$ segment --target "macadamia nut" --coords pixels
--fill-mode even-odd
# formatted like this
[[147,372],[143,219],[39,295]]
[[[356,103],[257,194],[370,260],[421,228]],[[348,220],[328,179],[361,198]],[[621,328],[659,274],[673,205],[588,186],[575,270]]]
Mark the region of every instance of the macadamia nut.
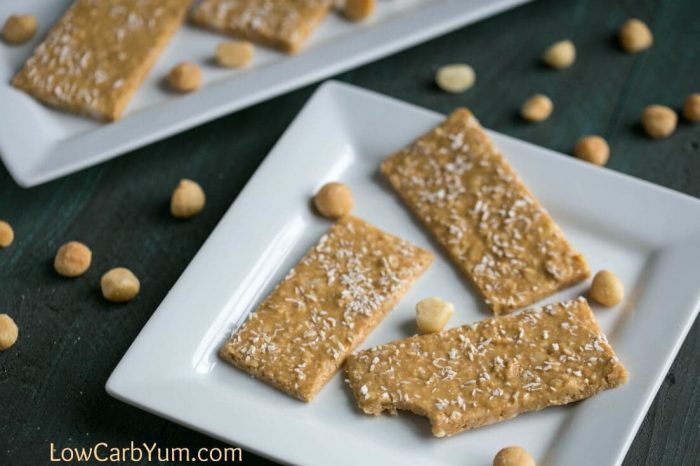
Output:
[[120,267],[112,269],[103,275],[100,282],[102,293],[105,299],[112,302],[119,303],[130,301],[136,297],[140,290],[140,283],[137,277],[129,270],[125,268]]
[[5,314],[0,314],[0,351],[4,351],[14,345],[18,338],[18,327],[14,321],[9,315]]
[[345,0],[342,11],[345,17],[353,21],[361,21],[371,16],[374,12],[376,4],[375,0]]
[[574,63],[576,56],[576,48],[571,40],[562,40],[551,45],[545,50],[542,56],[543,62],[549,66],[556,69],[562,69],[570,67]]
[[219,66],[229,68],[236,68],[245,66],[250,63],[254,55],[254,48],[253,44],[247,41],[227,41],[219,44],[216,49],[215,54],[216,61]]
[[456,94],[464,92],[474,85],[476,78],[475,72],[472,67],[466,64],[451,64],[440,67],[435,75],[435,80],[439,88],[446,92]]
[[652,33],[646,24],[640,20],[635,18],[626,20],[620,28],[618,37],[620,45],[624,50],[630,53],[636,53],[647,49],[653,45],[653,37]]
[[610,149],[608,144],[604,138],[596,135],[589,135],[579,139],[574,147],[573,153],[577,157],[590,163],[601,166],[605,165],[609,159],[610,153]]
[[14,44],[20,44],[29,41],[35,36],[37,28],[37,22],[34,16],[27,14],[21,14],[17,15],[12,15],[7,18],[2,29],[2,36],[7,43]]
[[615,306],[621,302],[624,296],[624,286],[617,276],[613,272],[606,270],[602,270],[597,273],[594,278],[589,293],[590,298],[607,307]]
[[656,139],[665,138],[671,135],[676,129],[678,117],[676,113],[670,107],[659,105],[650,105],[645,108],[642,113],[641,120],[642,125],[645,131],[651,138]]
[[0,248],[5,248],[10,246],[14,240],[14,232],[10,224],[4,221],[0,220]]
[[553,103],[548,96],[541,94],[535,94],[524,102],[521,108],[521,115],[525,120],[533,122],[538,122],[548,119],[553,110]]
[[532,456],[523,448],[516,446],[510,446],[500,450],[496,455],[493,461],[493,466],[537,466]]
[[200,213],[204,208],[206,201],[205,193],[199,184],[189,179],[182,179],[172,193],[170,207],[171,213],[174,217],[184,219],[190,218]]
[[437,297],[431,297],[419,301],[416,305],[416,321],[419,331],[424,334],[440,332],[452,316],[454,312],[454,305]]
[[350,213],[353,207],[354,203],[351,189],[345,184],[337,182],[330,182],[323,186],[314,197],[314,204],[319,213],[325,217],[335,219],[342,217]]
[[92,257],[92,252],[85,244],[75,241],[71,241],[61,246],[58,250],[54,260],[54,268],[58,274],[67,277],[77,277],[85,273],[90,266]]
[[195,91],[201,86],[202,80],[202,75],[200,67],[194,63],[184,62],[177,65],[171,69],[168,75],[168,81],[171,87],[176,91],[185,93]]
[[694,93],[688,96],[684,104],[683,110],[683,114],[686,119],[692,122],[700,122],[700,93]]

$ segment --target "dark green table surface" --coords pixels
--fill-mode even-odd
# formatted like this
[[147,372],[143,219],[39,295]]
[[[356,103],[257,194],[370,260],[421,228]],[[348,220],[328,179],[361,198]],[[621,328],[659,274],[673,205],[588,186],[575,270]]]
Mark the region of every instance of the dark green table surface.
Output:
[[[0,465],[37,465],[49,462],[49,441],[61,447],[88,446],[104,440],[115,446],[156,441],[163,447],[221,447],[219,442],[112,399],[104,391],[105,382],[123,354],[283,131],[315,90],[315,84],[143,148],[115,160],[33,189],[21,189],[0,167],[0,217],[14,225],[17,239],[11,248],[0,251],[0,312],[12,314],[20,328],[20,339],[13,349],[0,354]],[[676,133],[668,139],[654,142],[644,136],[637,121],[642,107],[656,102],[679,108],[687,94],[700,91],[700,4],[699,0],[597,1],[551,1],[526,5],[342,75],[336,78],[445,113],[460,104],[472,108],[486,127],[568,154],[576,138],[584,134],[597,133],[608,139],[613,153],[608,167],[700,198],[700,126],[681,122]],[[694,324],[628,452],[625,465],[698,464],[700,456],[700,326]],[[97,283],[102,272],[115,265],[129,266],[141,279],[143,291],[136,300],[126,305],[112,306],[101,299]],[[170,191],[182,176],[198,180],[207,191],[208,203],[202,215],[188,222],[175,221],[167,213]],[[57,247],[73,238],[89,244],[94,252],[94,264],[85,276],[71,281],[57,277],[50,266]],[[649,23],[657,39],[652,49],[639,55],[622,54],[613,41],[616,28],[627,16],[638,16]],[[468,62],[477,70],[477,85],[459,97],[442,93],[432,84],[434,69],[448,62]],[[562,38],[572,38],[578,47],[578,59],[572,69],[556,72],[538,65],[538,57],[545,45]],[[555,101],[555,112],[548,121],[535,125],[523,123],[515,113],[523,99],[536,92],[545,92]],[[244,454],[246,464],[267,463],[249,452]]]

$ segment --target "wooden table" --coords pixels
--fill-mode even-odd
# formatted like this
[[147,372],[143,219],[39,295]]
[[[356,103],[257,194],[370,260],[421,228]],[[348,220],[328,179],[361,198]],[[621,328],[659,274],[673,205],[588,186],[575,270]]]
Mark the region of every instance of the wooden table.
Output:
[[[128,446],[130,442],[158,442],[161,447],[219,447],[221,443],[112,399],[104,392],[104,383],[122,355],[281,134],[318,85],[313,85],[223,118],[136,151],[118,159],[34,189],[20,189],[0,167],[0,217],[14,225],[17,240],[9,249],[0,251],[0,311],[14,316],[21,329],[17,346],[0,355],[0,465],[48,463],[50,441],[60,447],[89,446],[104,440],[113,446]],[[608,167],[700,198],[700,126],[681,122],[675,135],[663,141],[648,140],[639,127],[639,113],[646,104],[661,103],[678,109],[689,92],[700,92],[700,4],[697,0],[593,1],[548,1],[530,4],[336,77],[444,113],[461,104],[470,107],[487,127],[568,154],[579,136],[595,132],[606,137],[613,152]],[[625,465],[693,464],[700,456],[700,368],[700,327],[695,323],[628,453]],[[209,199],[204,213],[189,222],[176,221],[168,215],[169,192],[182,176],[200,181]],[[142,280],[142,293],[133,303],[111,306],[100,297],[99,276],[108,268],[121,265],[131,268]],[[59,278],[51,269],[52,258],[60,244],[75,239],[88,243],[94,252],[94,264],[84,277],[73,280]],[[614,39],[617,26],[630,15],[647,20],[655,34],[655,47],[644,53],[629,56],[618,49]],[[464,95],[452,96],[439,91],[432,82],[436,67],[451,62],[468,62],[477,70],[477,85]],[[538,58],[545,45],[569,37],[577,44],[578,58],[572,69],[556,72],[539,65]],[[552,119],[540,124],[526,124],[516,114],[521,102],[536,91],[548,94],[556,104]],[[268,462],[245,452],[246,465]]]

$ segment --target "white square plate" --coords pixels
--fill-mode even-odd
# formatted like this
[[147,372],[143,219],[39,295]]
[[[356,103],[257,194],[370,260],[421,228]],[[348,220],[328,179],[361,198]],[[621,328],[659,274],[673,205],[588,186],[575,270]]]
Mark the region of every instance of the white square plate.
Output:
[[[258,46],[252,66],[238,71],[220,69],[210,64],[215,45],[226,37],[185,24],[169,44],[132,100],[123,118],[117,122],[106,124],[50,109],[10,85],[10,81],[54,22],[62,15],[72,0],[3,0],[0,4],[0,21],[13,12],[30,12],[37,16],[40,28],[34,41],[19,47],[0,43],[0,157],[17,184],[28,187],[65,175],[228,113],[397,51],[518,4],[526,0],[379,0],[376,13],[369,21],[359,24],[349,22],[332,13],[313,35],[302,53],[291,57]],[[202,64],[204,84],[201,90],[185,96],[174,95],[163,88],[162,78],[174,64],[186,60]]]
[[[520,444],[533,453],[540,465],[612,465],[620,462],[699,308],[700,288],[696,272],[700,257],[700,201],[494,132],[494,140],[594,269],[612,268],[627,287],[625,302],[613,309],[593,308],[602,326],[631,375],[629,384],[574,405],[549,409],[445,439],[431,438],[427,420],[413,415],[370,417],[359,412],[339,373],[310,405],[294,400],[218,360],[215,352],[232,331],[330,225],[309,209],[309,197],[324,183],[335,179],[350,184],[356,196],[356,214],[386,230],[436,252],[435,263],[362,346],[369,347],[413,334],[413,303],[424,296],[437,295],[455,303],[457,311],[450,325],[459,325],[488,317],[474,291],[461,277],[378,176],[380,161],[438,123],[441,115],[350,86],[331,82],[324,85],[312,98],[268,156],[127,352],[107,383],[108,392],[119,399],[229,442],[281,461],[309,465],[489,464],[494,453],[507,444]],[[586,291],[585,283],[547,299],[552,301],[576,297]]]

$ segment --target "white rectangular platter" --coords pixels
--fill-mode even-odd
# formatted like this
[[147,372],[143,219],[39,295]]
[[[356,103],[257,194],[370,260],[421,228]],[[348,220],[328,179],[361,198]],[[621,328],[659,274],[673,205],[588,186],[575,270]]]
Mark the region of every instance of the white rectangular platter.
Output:
[[[223,341],[330,225],[310,211],[309,198],[325,181],[342,180],[354,189],[357,215],[436,253],[436,262],[364,343],[365,348],[414,334],[414,302],[426,296],[441,296],[457,305],[451,325],[460,325],[489,317],[475,293],[377,175],[380,161],[438,123],[441,115],[349,86],[331,82],[321,87],[279,141],[134,342],[106,384],[110,395],[218,438],[283,462],[308,465],[442,465],[489,464],[496,451],[509,444],[521,445],[533,453],[540,465],[619,465],[697,312],[700,301],[700,284],[695,273],[700,259],[700,202],[696,199],[493,132],[493,139],[580,251],[585,254],[593,270],[608,268],[616,272],[626,286],[626,299],[613,309],[592,308],[631,377],[627,385],[573,405],[549,409],[445,439],[431,438],[427,419],[409,415],[370,417],[359,412],[339,373],[310,405],[294,400],[218,360],[216,352]],[[576,297],[586,292],[588,284],[584,283],[551,297],[547,302]]]
[[[62,15],[72,0],[3,0],[0,4],[0,22],[12,13],[25,12],[38,16],[39,31],[35,39],[26,45],[12,46],[0,42],[0,156],[11,175],[21,186],[30,187],[95,164],[196,125],[397,51],[518,4],[526,0],[378,0],[377,13],[368,21],[360,24],[347,21],[332,13],[314,34],[304,50],[296,56],[290,56],[258,47],[252,66],[236,71],[217,68],[211,64],[215,46],[226,37],[186,24],[180,29],[154,66],[120,121],[107,124],[49,109],[10,85],[10,81],[54,22]],[[192,61],[203,66],[204,88],[190,95],[175,95],[163,87],[162,80],[172,66],[181,61]]]

